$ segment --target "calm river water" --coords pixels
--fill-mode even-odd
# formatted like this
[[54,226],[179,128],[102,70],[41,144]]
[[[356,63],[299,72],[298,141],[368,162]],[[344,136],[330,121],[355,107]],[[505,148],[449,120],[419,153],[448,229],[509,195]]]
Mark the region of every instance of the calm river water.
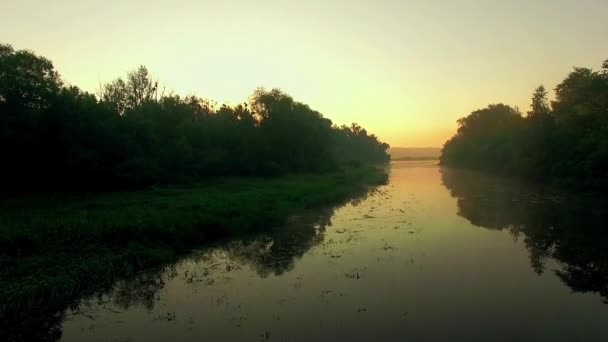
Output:
[[231,341],[418,340],[489,340],[608,341],[608,237],[606,203],[595,199],[565,196],[473,172],[439,168],[434,162],[393,162],[389,183],[339,208],[329,208],[296,218],[277,231],[240,241],[227,242],[195,252],[174,265],[117,284],[111,292],[84,300],[65,316],[62,341]]

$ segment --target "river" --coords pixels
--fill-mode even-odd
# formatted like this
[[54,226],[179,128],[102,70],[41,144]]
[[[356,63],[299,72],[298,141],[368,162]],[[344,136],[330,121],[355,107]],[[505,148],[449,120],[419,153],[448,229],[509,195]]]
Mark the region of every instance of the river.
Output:
[[423,340],[511,341],[518,340],[574,341],[608,340],[608,248],[608,230],[603,200],[555,193],[551,191],[470,171],[443,169],[431,162],[395,162],[391,164],[389,183],[338,208],[329,208],[293,218],[286,226],[266,234],[235,241],[228,241],[196,251],[174,264],[116,284],[111,291],[84,299],[63,316],[61,341],[198,341]]

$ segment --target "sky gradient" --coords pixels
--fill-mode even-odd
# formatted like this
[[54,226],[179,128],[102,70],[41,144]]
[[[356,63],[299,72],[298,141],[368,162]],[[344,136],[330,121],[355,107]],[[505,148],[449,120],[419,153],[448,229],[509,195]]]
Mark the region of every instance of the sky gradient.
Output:
[[66,82],[94,93],[101,83],[109,81],[140,65],[145,65],[164,86],[182,95],[194,94],[218,101],[234,104],[245,101],[257,86],[278,87],[340,124],[357,122],[393,146],[439,146],[455,132],[457,119],[490,103],[503,102],[527,111],[533,89],[541,83],[551,90],[575,66],[598,68],[608,56],[608,0],[579,0],[397,1],[318,0],[302,1],[228,1],[182,0],[178,2],[141,0],[122,1],[56,0],[52,1],[0,0],[0,42],[12,44],[16,49],[30,49],[52,60]]

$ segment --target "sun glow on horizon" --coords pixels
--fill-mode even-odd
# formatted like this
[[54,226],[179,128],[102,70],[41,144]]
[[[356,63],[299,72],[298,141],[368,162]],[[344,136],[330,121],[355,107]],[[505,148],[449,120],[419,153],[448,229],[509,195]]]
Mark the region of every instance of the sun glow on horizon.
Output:
[[[541,82],[551,89],[576,65],[597,68],[608,56],[605,41],[608,31],[604,18],[608,15],[608,3],[601,1],[493,1],[453,1],[330,1],[289,2],[281,1],[182,1],[179,5],[166,3],[107,1],[101,6],[93,1],[61,0],[44,3],[25,1],[7,1],[0,16],[0,29],[3,33],[2,42],[11,44],[17,49],[29,49],[52,60],[65,81],[94,93],[101,83],[110,81],[143,64],[161,84],[181,95],[195,94],[212,100],[234,104],[242,102],[259,86],[281,89],[320,112],[337,124],[358,123],[393,146],[439,146],[455,132],[457,119],[490,103],[503,102],[527,110],[532,90]],[[577,23],[576,29],[562,29],[574,18]]]

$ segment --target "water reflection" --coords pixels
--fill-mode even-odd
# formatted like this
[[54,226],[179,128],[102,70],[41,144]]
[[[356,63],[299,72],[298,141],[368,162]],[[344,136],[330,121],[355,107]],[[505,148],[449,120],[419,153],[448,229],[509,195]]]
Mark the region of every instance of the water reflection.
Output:
[[[266,231],[258,234],[217,242],[201,249],[176,263],[141,273],[134,277],[118,281],[111,289],[99,289],[95,295],[88,298],[78,298],[67,309],[36,321],[12,327],[17,330],[8,336],[19,340],[56,341],[63,337],[62,327],[66,322],[84,317],[93,322],[101,311],[118,314],[137,308],[152,312],[159,303],[161,294],[169,282],[176,280],[193,288],[211,286],[217,281],[228,281],[234,272],[248,267],[254,271],[257,277],[265,278],[271,275],[279,276],[293,269],[295,262],[311,248],[323,242],[326,228],[332,224],[332,217],[336,209],[349,204],[355,207],[378,189],[368,188],[352,194],[349,198],[324,207],[309,210],[292,217],[281,227],[270,228]],[[154,317],[157,321],[172,321],[176,318],[174,312],[165,312]]]
[[[66,312],[64,321],[50,338],[71,341],[160,341],[173,339],[186,341],[279,340],[460,340],[473,341],[502,340],[606,340],[605,319],[608,308],[597,297],[606,298],[606,240],[603,234],[603,203],[598,200],[568,197],[546,190],[470,172],[441,169],[430,163],[392,163],[390,183],[354,200],[357,205],[333,206],[293,218],[283,227],[255,236],[222,242],[200,250],[172,265],[118,283],[110,290],[85,299]],[[568,289],[597,294],[572,295]]]
[[324,240],[324,234],[326,226],[331,226],[331,218],[335,208],[327,208],[317,212],[313,215],[308,214],[291,218],[289,223],[282,229],[276,230],[271,234],[249,240],[241,240],[230,243],[222,248],[230,259],[241,265],[248,265],[253,268],[260,277],[266,277],[270,274],[281,275],[293,269],[295,261],[311,248]]
[[447,169],[440,169],[443,183],[457,201],[459,215],[465,218],[475,225],[489,229],[508,230],[513,237],[524,241],[534,271],[539,274],[545,272],[546,261],[552,259],[559,262],[560,268],[554,271],[557,276],[575,292],[587,292],[598,293],[604,302],[608,304],[608,219],[606,210],[608,203],[605,199],[556,193],[554,189],[543,188],[491,176],[471,171]]

